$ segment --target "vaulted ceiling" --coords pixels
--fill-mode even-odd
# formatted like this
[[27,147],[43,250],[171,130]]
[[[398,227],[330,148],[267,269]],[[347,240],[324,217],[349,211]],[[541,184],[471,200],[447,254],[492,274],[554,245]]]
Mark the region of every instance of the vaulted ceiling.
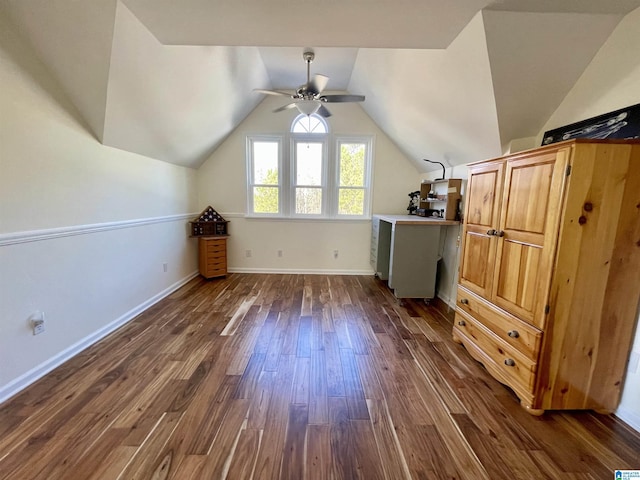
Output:
[[311,70],[331,77],[327,89],[367,95],[362,108],[421,171],[430,167],[419,159],[429,158],[452,166],[501,154],[512,140],[536,136],[623,16],[640,5],[640,0],[455,0],[327,0],[323,2],[272,0],[91,0],[0,0],[0,8],[28,41],[74,103],[92,133],[101,143],[175,164],[197,168],[265,97],[252,89],[294,89],[306,81],[306,68],[302,58],[303,47],[313,47],[317,56]]

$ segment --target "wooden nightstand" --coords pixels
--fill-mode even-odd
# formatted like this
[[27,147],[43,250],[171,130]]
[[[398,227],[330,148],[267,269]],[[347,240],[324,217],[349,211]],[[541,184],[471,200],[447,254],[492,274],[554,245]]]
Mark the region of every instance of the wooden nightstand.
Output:
[[228,236],[206,236],[198,238],[199,246],[199,273],[206,278],[211,278],[223,276],[227,275],[227,254],[226,245]]

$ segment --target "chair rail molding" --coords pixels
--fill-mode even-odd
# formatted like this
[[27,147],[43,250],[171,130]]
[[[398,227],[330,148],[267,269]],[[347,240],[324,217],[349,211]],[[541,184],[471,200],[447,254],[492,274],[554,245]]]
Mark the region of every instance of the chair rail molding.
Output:
[[109,222],[71,226],[29,231],[23,231],[0,234],[0,247],[32,242],[42,241],[65,237],[90,234],[113,230],[138,227],[160,223],[165,223],[191,219],[199,214],[196,213],[187,213],[183,214],[179,214],[155,217]]

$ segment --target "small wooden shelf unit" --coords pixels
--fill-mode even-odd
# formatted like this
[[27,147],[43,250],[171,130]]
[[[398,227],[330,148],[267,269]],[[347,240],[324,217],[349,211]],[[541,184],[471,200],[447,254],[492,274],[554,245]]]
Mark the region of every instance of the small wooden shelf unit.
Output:
[[198,238],[199,248],[199,273],[206,278],[211,278],[223,276],[227,275],[227,252],[226,245],[228,236],[204,236]]
[[198,237],[199,257],[199,273],[207,279],[227,275],[227,252],[228,222],[209,205],[201,214],[198,218],[190,222],[191,226],[191,237]]
[[442,180],[423,181],[420,186],[419,215],[428,217],[432,217],[434,211],[437,212],[439,217],[445,220],[458,220],[458,209],[461,198],[461,191],[462,179],[440,179]]

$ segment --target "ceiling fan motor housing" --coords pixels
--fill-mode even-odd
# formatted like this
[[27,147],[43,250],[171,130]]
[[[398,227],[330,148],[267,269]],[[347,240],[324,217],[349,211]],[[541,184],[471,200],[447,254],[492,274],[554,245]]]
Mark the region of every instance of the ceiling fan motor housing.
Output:
[[331,116],[329,110],[321,104],[326,103],[362,102],[366,98],[362,95],[321,95],[329,79],[326,75],[316,74],[311,80],[310,71],[310,65],[316,56],[313,49],[306,47],[303,52],[303,58],[307,66],[307,81],[304,85],[299,86],[293,95],[286,92],[274,90],[257,90],[263,93],[275,95],[289,96],[294,102],[274,110],[274,112],[279,112],[296,108],[302,113],[308,115],[313,113],[317,113],[325,118]]

